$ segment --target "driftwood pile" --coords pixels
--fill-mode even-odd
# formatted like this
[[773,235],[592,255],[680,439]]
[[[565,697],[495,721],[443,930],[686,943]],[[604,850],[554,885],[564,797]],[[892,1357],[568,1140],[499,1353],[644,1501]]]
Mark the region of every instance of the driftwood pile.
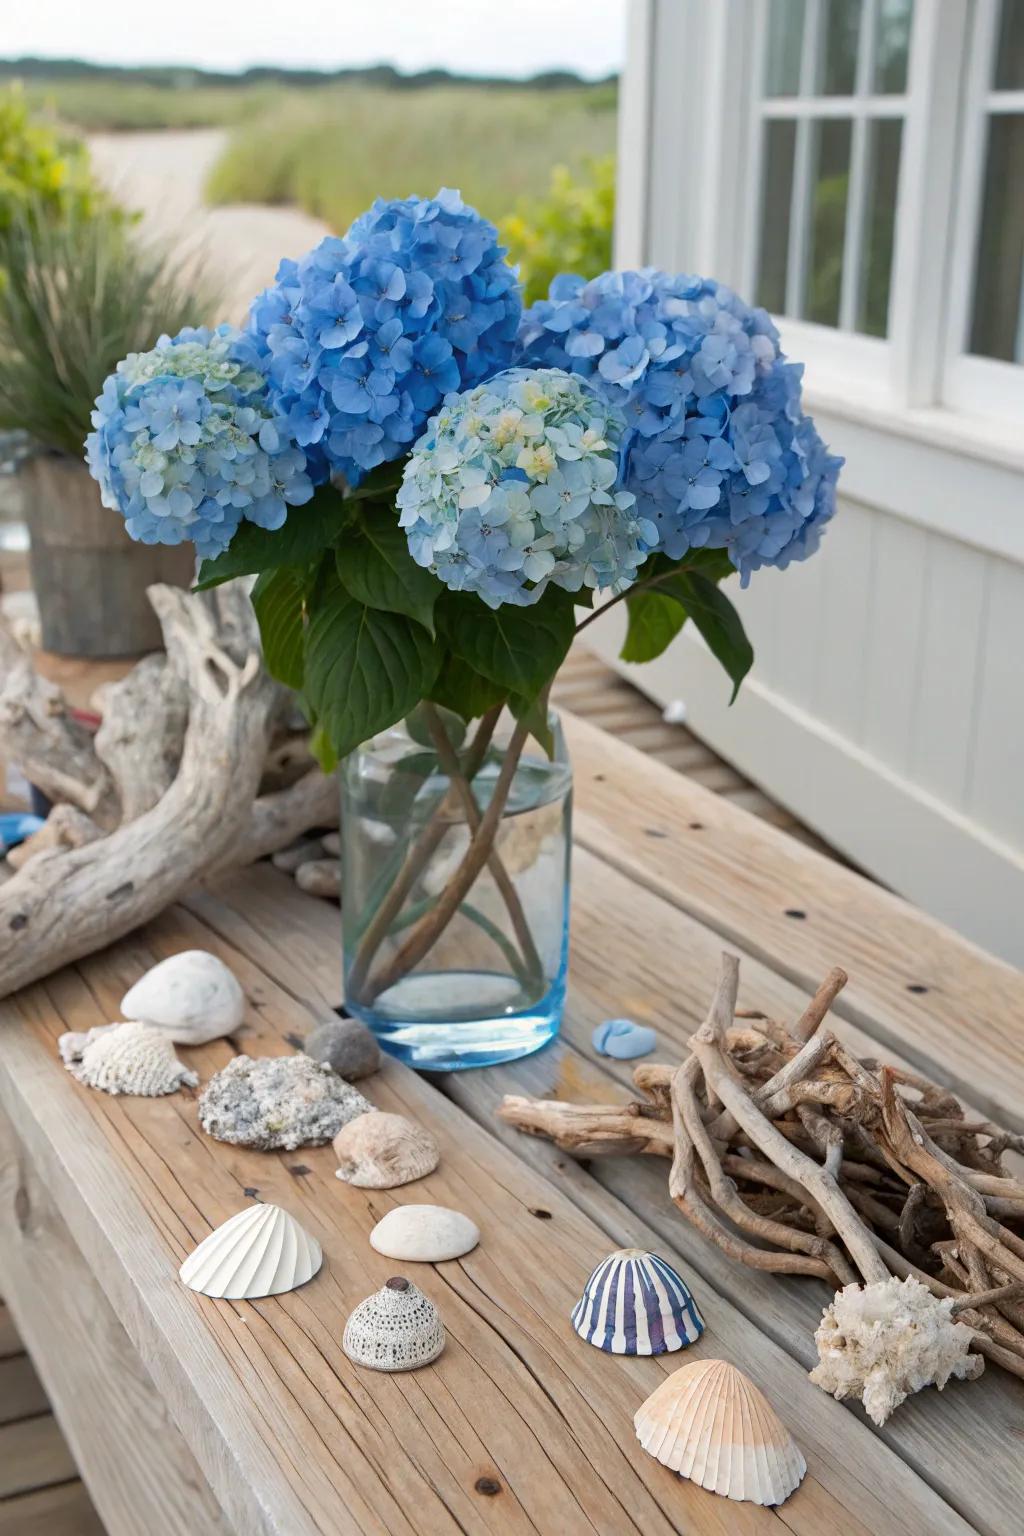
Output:
[[733,1258],[760,1270],[820,1277],[835,1289],[863,1280],[867,1287],[912,1275],[936,1297],[952,1298],[951,1314],[975,1332],[970,1347],[1024,1378],[1024,1184],[1004,1163],[1005,1154],[1024,1152],[1024,1139],[968,1115],[953,1094],[915,1074],[853,1055],[828,1027],[827,1010],[847,979],[841,970],[831,972],[800,1019],[789,1028],[758,1013],[736,1012],[738,961],[724,954],[719,986],[707,1020],[689,1041],[692,1053],[681,1066],[640,1064],[633,1075],[641,1096],[617,1108],[506,1097],[499,1112],[505,1121],[579,1155],[650,1153],[670,1160],[669,1195],[685,1218]]
[[54,803],[46,825],[7,859],[16,872],[0,886],[0,997],[106,944],[158,914],[194,881],[219,869],[246,864],[291,844],[306,830],[338,825],[338,786],[315,767],[308,751],[308,729],[295,716],[293,697],[270,678],[263,666],[255,616],[244,585],[232,583],[198,595],[158,584],[147,593],[161,623],[166,654],[148,656],[96,700],[103,721],[95,734],[74,718],[58,688],[37,674],[29,655],[0,617],[0,758],[13,764]]

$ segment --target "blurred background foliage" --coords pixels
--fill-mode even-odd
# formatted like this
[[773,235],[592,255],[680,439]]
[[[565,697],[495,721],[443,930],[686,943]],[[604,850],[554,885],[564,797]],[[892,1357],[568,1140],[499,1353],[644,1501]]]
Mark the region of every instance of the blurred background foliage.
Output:
[[548,195],[534,200],[522,199],[516,211],[500,221],[501,236],[509,248],[510,260],[519,265],[527,304],[546,296],[552,279],[560,272],[576,273],[589,278],[611,267],[615,198],[615,161],[611,155],[589,160],[582,171],[575,176],[568,166],[560,165],[552,170]]
[[71,212],[89,213],[101,199],[90,173],[87,151],[79,140],[34,117],[23,90],[15,84],[0,93],[0,231],[7,229],[20,210],[32,207],[47,214],[59,216]]

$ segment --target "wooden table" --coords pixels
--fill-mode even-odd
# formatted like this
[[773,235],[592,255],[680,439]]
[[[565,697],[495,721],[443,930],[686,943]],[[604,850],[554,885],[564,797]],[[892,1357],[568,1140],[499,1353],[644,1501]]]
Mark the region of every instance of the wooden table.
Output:
[[[615,1100],[625,1094],[629,1068],[595,1058],[588,1041],[594,1023],[614,1013],[651,1021],[672,1060],[706,1009],[723,940],[743,955],[741,1003],[791,1018],[832,963],[852,974],[836,1009],[845,1038],[917,1064],[1016,1128],[1024,1125],[1024,978],[872,885],[579,721],[568,721],[577,785],[572,991],[561,1041],[524,1063],[428,1081],[393,1062],[367,1086],[375,1102],[431,1125],[444,1149],[440,1169],[423,1183],[393,1192],[361,1192],[335,1181],[331,1148],[262,1155],[213,1142],[198,1131],[194,1094],[152,1100],[111,1098],[78,1086],[56,1060],[56,1036],[115,1018],[120,994],[146,964],[186,946],[208,947],[230,963],[247,991],[247,1025],[235,1044],[254,1055],[285,1051],[340,998],[338,916],[265,864],[198,893],[136,936],[10,999],[0,1018],[0,1099],[6,1114],[0,1281],[111,1536],[148,1536],[539,1533],[543,1535],[796,1532],[811,1536],[983,1532],[1003,1536],[1024,1530],[1024,1389],[991,1366],[981,1381],[918,1394],[880,1431],[809,1383],[813,1326],[828,1295],[816,1281],[768,1278],[735,1265],[691,1230],[668,1204],[665,1165],[616,1158],[584,1165],[495,1123],[492,1110],[503,1091]],[[655,1247],[689,1276],[709,1326],[695,1353],[734,1360],[769,1394],[803,1447],[810,1471],[797,1493],[777,1512],[722,1500],[665,1471],[636,1444],[632,1412],[680,1359],[613,1359],[575,1340],[567,1316],[592,1265],[622,1243]],[[478,1221],[483,1241],[464,1259],[414,1273],[443,1314],[450,1343],[435,1366],[395,1377],[355,1369],[339,1348],[346,1315],[397,1266],[368,1247],[367,1231],[389,1207],[412,1200],[454,1205]],[[257,1303],[210,1302],[177,1282],[178,1263],[211,1228],[256,1197],[285,1204],[324,1243],[325,1268],[305,1289]],[[233,1046],[224,1040],[188,1055],[204,1080],[228,1060]]]

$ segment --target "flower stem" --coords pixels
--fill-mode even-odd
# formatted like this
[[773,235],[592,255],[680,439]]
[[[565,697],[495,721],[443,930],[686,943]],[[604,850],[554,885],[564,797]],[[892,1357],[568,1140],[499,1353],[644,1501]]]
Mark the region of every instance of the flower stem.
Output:
[[[448,830],[448,818],[458,799],[453,785],[441,801],[409,850],[392,884],[374,914],[359,942],[347,980],[347,993],[353,1002],[362,1003],[371,1000],[365,994],[366,979],[375,956],[421,872],[426,866]],[[467,756],[465,776],[470,781],[482,765],[504,705],[498,705],[481,717]]]
[[408,973],[428,952],[449,923],[492,853],[496,836],[524,746],[529,734],[529,725],[524,721],[518,721],[513,732],[489,803],[472,837],[464,857],[431,911],[416,924],[401,947],[361,989],[360,1001],[370,1003]]

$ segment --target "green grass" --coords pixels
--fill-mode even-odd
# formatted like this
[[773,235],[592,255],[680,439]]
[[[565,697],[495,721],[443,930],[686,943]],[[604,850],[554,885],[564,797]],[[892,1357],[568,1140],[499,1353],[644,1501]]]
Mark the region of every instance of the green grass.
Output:
[[207,183],[209,202],[297,203],[341,232],[377,197],[429,195],[443,185],[459,188],[468,202],[496,221],[513,211],[521,198],[535,199],[547,193],[552,167],[561,164],[578,176],[592,157],[612,154],[615,140],[615,90],[602,85],[586,91],[488,90],[465,86],[401,92],[340,86],[287,95],[236,129]]
[[212,126],[234,126],[252,116],[268,112],[290,94],[289,88],[271,85],[246,88],[184,84],[180,87],[106,80],[81,80],[25,81],[25,97],[32,109],[58,122],[89,132],[178,129]]

